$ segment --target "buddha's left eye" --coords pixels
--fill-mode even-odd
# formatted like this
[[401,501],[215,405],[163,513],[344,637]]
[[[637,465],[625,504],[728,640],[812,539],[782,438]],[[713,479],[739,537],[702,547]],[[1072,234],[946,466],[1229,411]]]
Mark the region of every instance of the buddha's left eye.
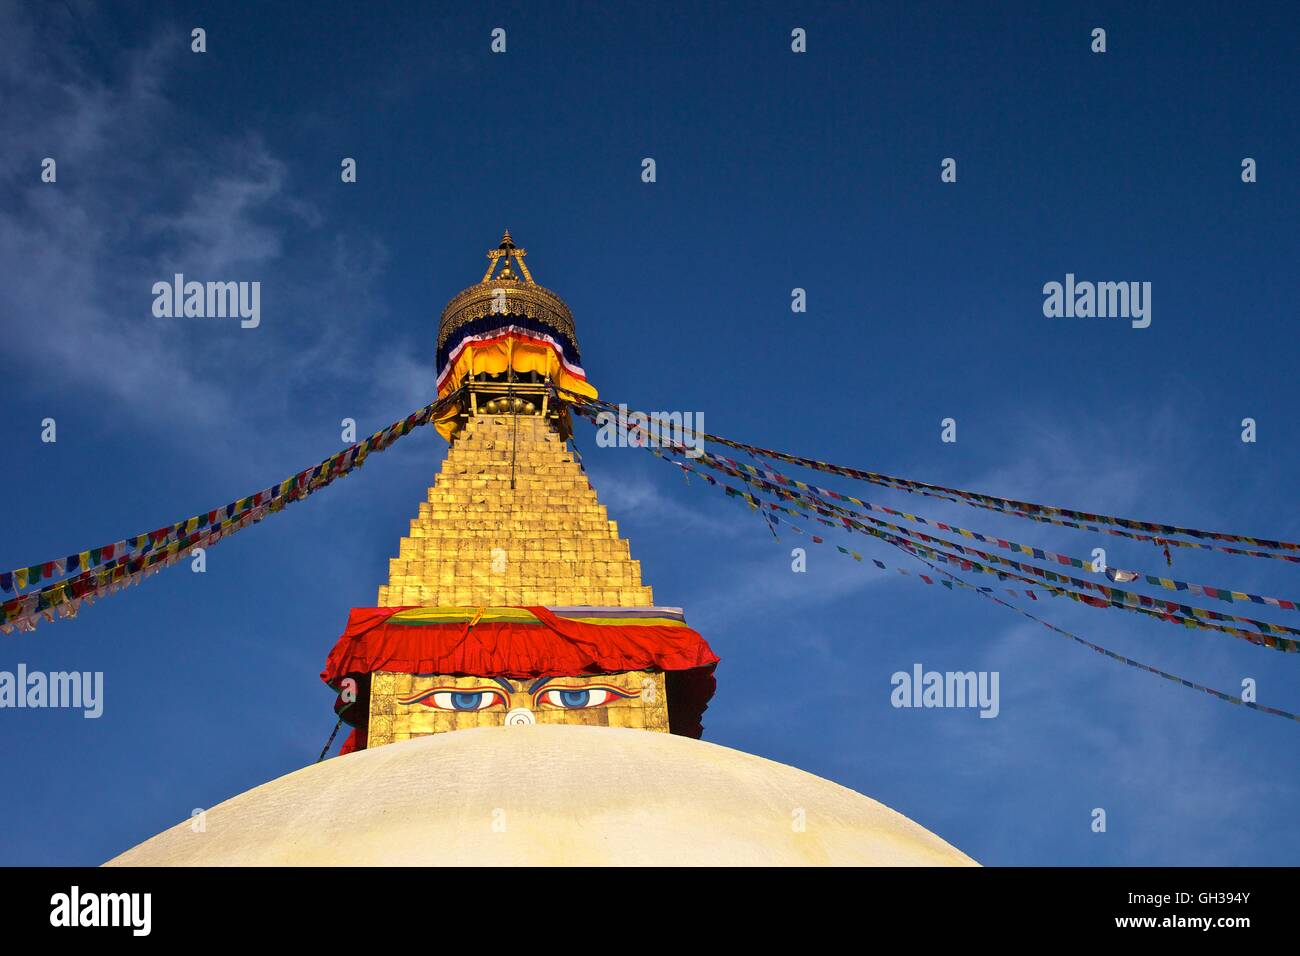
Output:
[[616,699],[626,699],[636,695],[611,686],[601,685],[566,688],[562,687],[544,689],[538,696],[538,703],[566,709],[580,709],[599,706]]
[[431,688],[406,697],[399,698],[399,702],[406,705],[422,704],[432,708],[453,711],[478,711],[500,704],[504,705],[506,701],[501,691],[493,689],[467,689]]

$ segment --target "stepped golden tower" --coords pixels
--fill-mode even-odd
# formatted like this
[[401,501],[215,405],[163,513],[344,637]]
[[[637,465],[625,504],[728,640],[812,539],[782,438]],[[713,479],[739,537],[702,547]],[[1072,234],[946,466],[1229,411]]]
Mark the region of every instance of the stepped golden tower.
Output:
[[463,387],[465,398],[440,423],[440,430],[454,441],[450,453],[391,565],[389,584],[379,588],[379,606],[613,605],[650,607],[651,589],[641,583],[640,569],[564,440],[571,430],[568,417],[552,400],[552,384],[594,396],[578,363],[573,316],[560,297],[534,282],[525,263],[526,250],[516,248],[507,230],[499,247],[488,252],[489,267],[481,282],[454,297],[441,315],[438,334],[439,394],[445,396]]
[[641,568],[576,461],[551,422],[537,414],[506,415],[481,411],[471,415],[451,450],[391,564],[389,583],[379,587],[378,606],[604,605],[647,608],[653,604],[651,587],[642,584]]
[[353,728],[340,757],[295,771],[211,808],[201,831],[184,821],[109,861],[109,865],[394,865],[438,867],[546,865],[973,865],[973,861],[925,829],[875,801],[803,771],[698,740],[718,658],[677,608],[657,606],[625,539],[602,507],[572,447],[568,402],[595,394],[581,366],[573,317],[561,299],[535,282],[507,231],[481,281],[453,298],[440,317],[436,383],[446,411],[435,423],[452,446],[397,551],[374,607],[354,609],[320,676],[339,694],[335,710]]
[[[506,620],[511,606],[599,606],[651,608],[651,587],[642,585],[640,567],[572,454],[543,415],[526,412],[500,414],[480,411],[469,415],[439,473],[390,566],[390,584],[379,587],[379,606],[493,608],[487,620]],[[382,672],[371,675],[368,747],[425,733],[502,723],[508,710],[494,696],[470,701],[488,704],[480,711],[438,711],[409,700],[434,687],[454,687],[472,693],[481,684],[477,676],[449,675],[426,677]],[[540,708],[534,716],[544,722],[573,722],[668,731],[662,673],[617,675],[566,681],[566,688],[611,683],[628,696],[608,696],[603,705],[578,709]],[[648,706],[640,693],[646,680],[653,681]]]
[[599,501],[568,441],[572,426],[564,399],[596,395],[581,366],[573,316],[561,297],[534,282],[521,250],[507,231],[480,282],[453,297],[441,315],[437,341],[438,393],[453,400],[436,424],[452,447],[397,552],[374,609],[356,609],[323,677],[341,690],[341,715],[356,728],[345,749],[377,746],[431,733],[510,723],[573,723],[700,735],[700,716],[712,691],[716,658],[701,637],[685,625],[680,609],[656,607],[638,561]]

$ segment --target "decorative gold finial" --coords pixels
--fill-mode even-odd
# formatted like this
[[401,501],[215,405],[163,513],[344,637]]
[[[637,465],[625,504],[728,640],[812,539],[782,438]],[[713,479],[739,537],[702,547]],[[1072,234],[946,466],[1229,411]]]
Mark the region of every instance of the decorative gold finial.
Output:
[[533,279],[527,266],[523,260],[527,253],[525,249],[516,247],[508,229],[506,229],[502,241],[497,248],[488,251],[489,266],[484,275],[482,282],[491,281],[499,259],[505,259],[504,268],[498,279],[505,281],[516,281],[517,277],[510,271],[510,262],[513,258],[527,284],[533,284]]

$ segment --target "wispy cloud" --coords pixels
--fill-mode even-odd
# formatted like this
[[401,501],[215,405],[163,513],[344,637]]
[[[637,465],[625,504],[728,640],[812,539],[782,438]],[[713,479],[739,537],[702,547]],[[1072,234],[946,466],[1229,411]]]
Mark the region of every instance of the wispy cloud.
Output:
[[[42,33],[58,29],[59,17],[38,26],[11,8],[5,13],[9,47],[0,81],[6,109],[0,116],[0,139],[19,148],[7,151],[0,170],[5,198],[0,201],[0,252],[8,272],[0,296],[6,331],[0,345],[29,374],[33,388],[107,399],[114,412],[148,427],[185,423],[172,442],[204,446],[211,440],[205,429],[226,424],[252,405],[279,422],[285,443],[301,440],[291,421],[301,394],[318,395],[322,381],[342,385],[353,398],[350,413],[364,428],[383,425],[431,399],[432,373],[417,347],[382,331],[390,307],[383,292],[388,253],[383,242],[362,232],[329,232],[326,211],[303,193],[293,170],[257,132],[204,130],[202,118],[180,110],[165,95],[186,54],[171,31],[141,49],[104,54],[111,78],[97,76]],[[151,314],[154,282],[170,282],[175,272],[200,281],[260,281],[264,323],[254,331],[212,320],[158,319]],[[58,161],[58,182],[40,183],[40,160],[47,155]],[[47,46],[63,53],[46,57]]]
[[649,478],[646,471],[656,463],[643,451],[636,456],[641,469],[626,467],[616,470],[600,467],[591,470],[593,484],[600,489],[602,499],[613,517],[625,516],[629,521],[651,523],[660,527],[694,531],[714,536],[733,537],[743,532],[745,523],[728,516],[719,517],[702,508],[684,501],[685,496],[666,493],[662,486]]

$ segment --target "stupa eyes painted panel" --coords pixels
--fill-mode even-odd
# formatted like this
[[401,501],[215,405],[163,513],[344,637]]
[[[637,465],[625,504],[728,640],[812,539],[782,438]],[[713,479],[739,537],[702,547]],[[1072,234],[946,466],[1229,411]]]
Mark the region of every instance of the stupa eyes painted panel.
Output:
[[669,732],[664,676],[662,672],[629,671],[609,674],[523,679],[487,678],[469,675],[383,675],[392,679],[375,681],[370,695],[370,746],[453,730],[512,724],[561,723],[621,727]]

